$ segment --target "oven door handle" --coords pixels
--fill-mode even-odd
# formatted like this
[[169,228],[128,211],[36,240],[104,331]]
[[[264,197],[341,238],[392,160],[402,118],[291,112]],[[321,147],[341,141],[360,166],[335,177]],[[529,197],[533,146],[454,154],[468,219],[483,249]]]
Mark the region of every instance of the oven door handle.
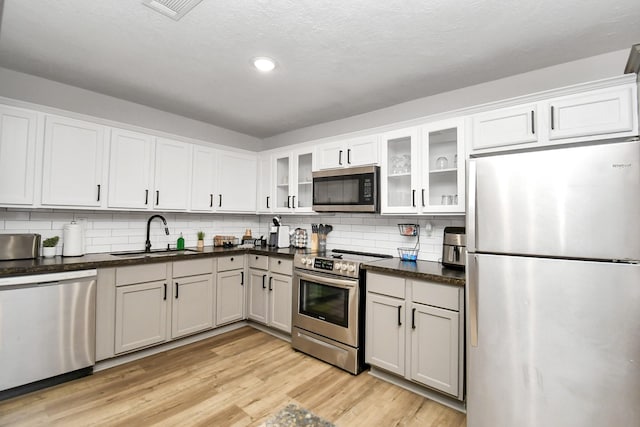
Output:
[[341,288],[348,289],[356,288],[359,279],[340,279],[328,276],[328,275],[318,273],[312,274],[296,271],[295,273],[298,278],[330,285]]

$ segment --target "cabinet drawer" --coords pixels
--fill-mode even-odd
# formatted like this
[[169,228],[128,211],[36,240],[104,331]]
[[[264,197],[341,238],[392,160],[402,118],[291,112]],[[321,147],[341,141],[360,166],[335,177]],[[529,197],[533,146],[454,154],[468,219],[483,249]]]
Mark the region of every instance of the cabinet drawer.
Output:
[[173,277],[182,277],[198,275],[203,274],[209,274],[213,272],[213,263],[212,258],[201,259],[175,262],[173,264]]
[[421,281],[410,281],[412,285],[413,301],[419,303],[456,311],[460,310],[459,304],[460,288],[453,286]]
[[285,275],[291,276],[293,272],[293,261],[288,259],[279,258],[275,258],[271,257],[269,260],[269,270],[273,273],[277,273]]
[[217,260],[218,265],[217,270],[219,272],[232,270],[236,269],[240,269],[244,267],[244,255],[239,253],[238,255],[219,257]]
[[269,266],[269,257],[264,255],[260,255],[250,254],[248,255],[249,259],[248,263],[250,268],[252,268],[264,270],[268,270]]
[[405,279],[398,277],[391,276],[367,272],[366,281],[367,279],[367,291],[370,292],[381,294],[404,299],[405,297]]
[[116,286],[147,282],[165,280],[166,278],[166,263],[157,263],[159,264],[154,264],[125,267],[120,267],[116,269]]

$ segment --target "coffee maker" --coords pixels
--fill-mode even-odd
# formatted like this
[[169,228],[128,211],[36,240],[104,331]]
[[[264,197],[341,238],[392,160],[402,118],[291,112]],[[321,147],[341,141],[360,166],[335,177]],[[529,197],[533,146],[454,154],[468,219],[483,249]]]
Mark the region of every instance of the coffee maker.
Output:
[[442,262],[443,266],[451,268],[460,269],[464,270],[466,262],[466,236],[464,227],[445,227],[444,232]]
[[290,235],[289,237],[290,230],[288,226],[281,225],[281,216],[274,216],[272,220],[273,224],[270,228],[269,239],[269,246],[279,248],[286,248],[290,246]]

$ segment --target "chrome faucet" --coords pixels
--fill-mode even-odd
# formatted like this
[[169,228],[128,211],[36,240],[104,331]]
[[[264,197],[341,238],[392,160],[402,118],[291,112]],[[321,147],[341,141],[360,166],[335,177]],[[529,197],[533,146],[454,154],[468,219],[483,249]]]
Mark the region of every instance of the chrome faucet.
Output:
[[147,223],[146,233],[145,252],[150,252],[151,250],[150,233],[150,227],[151,223],[154,218],[158,218],[161,219],[165,227],[166,236],[170,234],[168,229],[166,220],[163,216],[159,215],[154,215],[149,218],[149,219]]

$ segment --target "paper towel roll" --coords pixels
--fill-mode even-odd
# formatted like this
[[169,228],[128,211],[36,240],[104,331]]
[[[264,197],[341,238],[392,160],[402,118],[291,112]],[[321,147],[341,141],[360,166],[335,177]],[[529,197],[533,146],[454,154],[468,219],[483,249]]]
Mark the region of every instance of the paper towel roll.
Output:
[[73,222],[65,225],[63,229],[63,256],[80,256],[84,255],[84,228],[79,224]]

